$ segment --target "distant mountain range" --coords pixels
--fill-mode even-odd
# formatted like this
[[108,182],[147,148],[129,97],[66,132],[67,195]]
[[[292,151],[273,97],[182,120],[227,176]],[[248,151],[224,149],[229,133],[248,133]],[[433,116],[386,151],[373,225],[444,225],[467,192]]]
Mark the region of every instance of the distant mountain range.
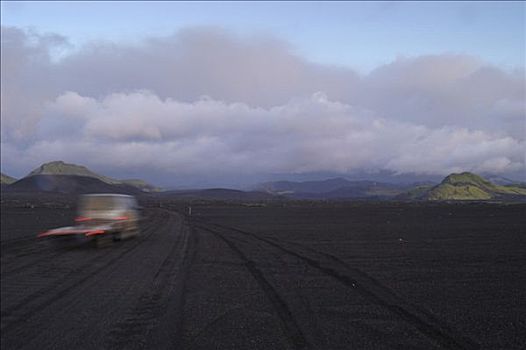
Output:
[[369,181],[353,181],[342,178],[337,178],[319,181],[307,181],[303,182],[281,181],[264,183],[258,186],[258,190],[295,199],[333,199],[406,200],[526,200],[526,187],[522,184],[514,184],[511,180],[503,178],[497,178],[503,185],[495,184],[475,174],[466,172],[459,174],[452,174],[448,176],[439,184],[435,184],[427,182],[408,185]]
[[336,199],[354,198],[387,199],[403,193],[408,189],[408,185],[395,184],[372,181],[353,181],[342,178],[334,178],[320,181],[308,181],[302,182],[284,181],[270,182],[264,183],[256,187],[257,190],[284,196],[296,199]]
[[481,174],[481,178],[482,177],[488,181],[492,182],[493,184],[500,185],[525,185],[524,179],[522,182],[520,181],[513,180],[509,178],[501,176],[489,174]]
[[245,191],[221,188],[214,188],[210,189],[180,190],[166,191],[159,194],[160,196],[181,199],[193,199],[216,200],[237,200],[252,201],[271,200],[280,199],[279,195],[258,191]]
[[450,174],[439,183],[428,182],[408,184],[401,182],[395,184],[391,183],[365,180],[357,181],[341,177],[317,181],[280,181],[268,182],[258,185],[251,191],[244,191],[220,188],[187,190],[164,191],[139,179],[119,180],[98,174],[83,166],[56,161],[43,164],[18,181],[2,173],[2,192],[43,192],[66,193],[85,193],[108,192],[133,194],[156,193],[160,196],[181,199],[238,200],[252,201],[285,199],[306,200],[393,200],[445,201],[450,200],[513,200],[526,201],[526,184],[515,184],[509,179],[498,177],[491,178],[495,183],[473,173]]

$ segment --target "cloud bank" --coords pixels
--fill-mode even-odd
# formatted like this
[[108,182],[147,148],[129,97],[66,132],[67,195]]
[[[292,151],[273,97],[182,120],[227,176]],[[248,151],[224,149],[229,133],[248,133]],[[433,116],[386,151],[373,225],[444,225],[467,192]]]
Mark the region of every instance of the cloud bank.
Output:
[[504,174],[525,172],[525,70],[506,71],[469,56],[446,54],[407,58],[402,57],[363,76],[347,68],[314,64],[297,55],[289,45],[275,38],[257,36],[239,37],[218,28],[190,28],[167,37],[149,39],[132,46],[105,42],[96,42],[77,50],[58,61],[52,60],[52,52],[68,44],[66,38],[56,35],[45,35],[2,26],[2,167],[25,172],[45,161],[60,159],[103,169],[116,168],[169,178],[173,173],[198,178],[212,173],[249,177],[256,174],[366,171],[387,170],[399,173],[443,174],[466,170]]

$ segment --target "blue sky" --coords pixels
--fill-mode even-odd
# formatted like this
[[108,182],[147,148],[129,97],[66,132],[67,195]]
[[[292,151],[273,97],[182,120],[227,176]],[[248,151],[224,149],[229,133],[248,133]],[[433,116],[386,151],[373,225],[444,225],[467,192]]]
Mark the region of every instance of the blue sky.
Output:
[[519,2],[337,2],[95,2],[8,2],[2,1],[2,25],[32,28],[40,32],[54,32],[68,37],[74,49],[89,41],[102,39],[118,42],[136,42],[147,36],[169,35],[181,28],[191,26],[221,26],[239,35],[270,34],[290,43],[298,54],[313,62],[350,67],[361,72],[367,72],[379,65],[387,63],[399,56],[412,56],[447,53],[475,55],[485,61],[508,69],[524,65],[525,37],[525,2]]

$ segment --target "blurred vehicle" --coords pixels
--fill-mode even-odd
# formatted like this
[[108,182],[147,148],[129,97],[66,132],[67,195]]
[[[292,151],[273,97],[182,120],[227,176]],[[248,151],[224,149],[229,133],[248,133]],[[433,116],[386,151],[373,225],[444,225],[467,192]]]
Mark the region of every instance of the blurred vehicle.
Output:
[[43,238],[45,237],[53,239],[82,241],[86,240],[90,240],[99,245],[137,236],[139,233],[139,207],[136,200],[133,196],[118,194],[90,194],[81,196],[78,207],[78,215],[75,219],[77,225],[53,229],[40,234],[36,237]]

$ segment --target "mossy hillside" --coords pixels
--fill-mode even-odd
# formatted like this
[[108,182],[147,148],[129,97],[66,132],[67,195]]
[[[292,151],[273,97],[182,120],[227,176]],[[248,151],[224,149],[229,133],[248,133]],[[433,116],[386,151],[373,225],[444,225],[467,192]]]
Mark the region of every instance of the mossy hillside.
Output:
[[402,199],[407,199],[416,200],[420,199],[426,195],[431,188],[433,188],[433,185],[419,185],[417,186],[410,189],[410,190],[403,194]]
[[0,173],[1,174],[0,183],[3,185],[8,185],[15,182],[17,179],[14,178],[3,173]]
[[87,168],[79,165],[66,163],[62,161],[52,161],[44,164],[30,172],[28,176],[41,175],[63,175],[84,176],[96,178],[106,183],[111,184],[117,184],[121,181],[112,178],[97,174],[93,172]]
[[27,177],[38,175],[62,175],[81,176],[95,178],[105,183],[113,185],[126,184],[134,187],[146,192],[155,192],[160,191],[160,189],[151,185],[144,181],[139,179],[134,179],[120,180],[98,174],[83,166],[74,164],[66,163],[62,161],[54,161],[45,163],[28,174]]
[[493,198],[493,195],[476,186],[470,185],[459,185],[443,184],[429,191],[427,198],[431,200],[485,200]]

